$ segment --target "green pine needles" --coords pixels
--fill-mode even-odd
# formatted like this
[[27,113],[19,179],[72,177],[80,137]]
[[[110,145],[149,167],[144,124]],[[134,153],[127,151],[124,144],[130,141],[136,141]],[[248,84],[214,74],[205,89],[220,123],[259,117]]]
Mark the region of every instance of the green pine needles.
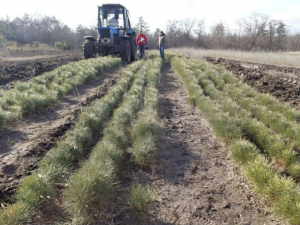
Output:
[[[198,107],[212,126],[215,132],[227,145],[231,152],[232,158],[240,164],[246,176],[253,186],[259,195],[263,196],[270,200],[275,211],[280,215],[288,219],[291,224],[300,224],[299,213],[300,215],[300,197],[299,186],[293,179],[298,179],[300,170],[300,161],[298,156],[300,131],[299,120],[300,113],[288,107],[269,95],[259,93],[247,85],[238,80],[232,73],[226,71],[223,67],[210,64],[200,59],[195,59],[182,55],[169,53],[167,57],[175,71],[181,78],[189,93],[190,102]],[[283,170],[286,175],[281,175]]]
[[26,82],[22,82],[18,81],[14,83],[14,88],[5,92],[1,91],[0,96],[0,128],[6,121],[11,121],[39,110],[49,105],[73,90],[77,87],[99,76],[104,72],[117,67],[121,65],[121,61],[119,58],[105,57],[93,59],[71,63],[70,64],[61,66],[53,71],[46,73],[34,78],[30,81]]

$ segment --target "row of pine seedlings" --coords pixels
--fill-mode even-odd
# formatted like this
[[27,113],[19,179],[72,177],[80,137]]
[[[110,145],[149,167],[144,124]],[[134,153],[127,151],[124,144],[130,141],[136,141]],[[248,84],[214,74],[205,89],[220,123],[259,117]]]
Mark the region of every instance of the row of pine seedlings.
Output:
[[6,123],[8,122],[37,111],[47,106],[61,98],[68,93],[72,92],[77,87],[85,83],[90,80],[94,79],[105,71],[115,68],[121,65],[121,61],[119,58],[107,57],[103,57],[99,58],[84,61],[74,62],[60,67],[52,71],[33,78],[27,82],[22,82],[18,81],[14,82],[12,89],[5,91],[0,89],[0,128]]
[[[22,180],[16,192],[14,204],[6,204],[0,213],[0,224],[20,224],[35,221],[46,209],[56,208],[57,204],[61,205],[65,215],[63,220],[75,224],[83,224],[98,221],[100,216],[106,205],[113,196],[114,188],[118,178],[118,172],[122,167],[126,150],[130,149],[134,162],[141,166],[149,166],[153,163],[157,153],[156,145],[160,127],[159,126],[157,114],[158,94],[156,87],[160,76],[161,60],[155,56],[151,56],[147,61],[139,61],[130,65],[124,70],[117,84],[103,97],[84,109],[74,127],[67,132],[64,139],[58,142],[39,163],[38,168],[32,175]],[[152,191],[147,187],[139,185],[132,188],[128,198],[135,209],[141,205],[145,208],[153,201]],[[104,134],[91,152],[91,143],[100,132]],[[137,193],[143,197],[138,196],[139,201],[133,200]],[[151,199],[144,200],[148,195]],[[62,215],[57,218],[62,220]]]
[[168,54],[168,59],[175,71],[181,78],[185,85],[189,93],[189,101],[198,107],[212,126],[218,137],[224,141],[230,150],[233,159],[241,165],[245,175],[259,195],[268,199],[272,206],[273,210],[286,219],[292,224],[300,224],[300,195],[299,186],[297,183],[300,177],[300,163],[299,159],[300,143],[300,113],[281,103],[270,95],[258,93],[257,91],[242,82],[231,73],[227,71],[222,67],[210,64],[201,59],[194,59],[186,56],[175,54]]
[[88,148],[94,136],[102,130],[105,123],[114,110],[123,100],[123,95],[127,92],[131,85],[134,78],[142,66],[142,62],[138,62],[129,66],[126,70],[122,71],[122,74],[117,84],[109,90],[107,94],[84,109],[72,129],[66,132],[65,138],[58,142],[39,163],[37,171],[30,176],[22,180],[20,185],[16,192],[14,204],[5,206],[5,209],[0,214],[0,224],[19,224],[32,221],[33,216],[42,206],[52,204],[55,202],[55,192],[58,185],[66,183],[72,172],[84,158],[89,150]]
[[[157,151],[157,141],[160,130],[159,120],[157,115],[158,101],[158,94],[157,85],[160,77],[161,61],[159,57],[152,55],[144,64],[142,69],[137,75],[130,90],[126,96],[123,102],[114,112],[111,120],[104,129],[103,137],[93,150],[88,160],[86,160],[71,178],[68,183],[63,195],[63,205],[72,220],[72,224],[79,224],[92,223],[100,219],[107,205],[112,204],[111,200],[119,197],[114,195],[114,189],[115,183],[118,179],[118,175],[124,168],[125,154],[127,150],[131,152],[133,161],[141,167],[150,166],[155,162]],[[138,184],[133,186],[128,196],[128,201],[129,207],[133,210],[145,210],[154,202],[154,195],[150,188]]]

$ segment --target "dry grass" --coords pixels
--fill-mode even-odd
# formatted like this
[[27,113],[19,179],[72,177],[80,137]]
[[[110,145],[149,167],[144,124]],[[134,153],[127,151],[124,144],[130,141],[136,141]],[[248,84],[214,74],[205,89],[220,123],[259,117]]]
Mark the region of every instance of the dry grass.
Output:
[[[55,48],[49,45],[44,43],[40,43],[36,42],[32,44],[20,44],[16,42],[12,41],[10,41],[5,43],[5,45],[2,44],[3,46],[0,51],[0,56],[1,60],[10,59],[10,58],[29,57],[37,56],[50,55],[55,55],[64,53],[65,51]],[[1,47],[1,42],[0,45]]]
[[14,41],[10,41],[7,43],[7,47],[11,50],[43,50],[52,51],[57,50],[57,49],[49,45],[44,43],[41,43],[35,42],[39,44],[34,45],[30,44],[20,44]]
[[48,59],[60,57],[65,56],[71,54],[82,54],[82,51],[80,50],[70,50],[66,51],[54,52],[50,52],[50,54],[46,54],[46,51],[44,55],[40,55],[24,56],[13,57],[13,56],[8,57],[4,58],[0,58],[2,61],[7,62],[24,61],[32,61],[44,59]]
[[169,49],[169,51],[188,55],[194,58],[213,57],[245,61],[273,65],[287,67],[291,67],[300,68],[300,63],[299,65],[300,57],[300,52],[250,52],[234,50],[207,50],[203,49],[181,48],[175,48],[173,49]]

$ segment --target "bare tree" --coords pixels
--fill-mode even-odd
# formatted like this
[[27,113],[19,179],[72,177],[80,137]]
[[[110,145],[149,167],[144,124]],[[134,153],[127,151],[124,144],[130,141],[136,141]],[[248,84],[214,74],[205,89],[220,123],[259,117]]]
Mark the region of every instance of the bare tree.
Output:
[[204,43],[205,29],[205,20],[203,19],[196,21],[196,27],[198,28],[194,29],[194,33],[197,35],[196,44],[197,47],[205,47]]
[[184,45],[180,42],[180,39],[182,39],[182,36],[183,32],[181,28],[181,21],[179,20],[169,20],[167,23],[167,35],[168,39],[169,47],[180,47]]
[[235,30],[235,31],[233,34],[227,27],[226,31],[225,40],[225,44],[224,48],[229,49],[227,48],[232,49],[240,49],[240,45],[241,37],[239,36],[239,32]]
[[250,45],[250,49],[258,48],[260,44],[266,39],[267,35],[266,28],[269,18],[268,16],[263,14],[253,13],[250,17],[246,19],[244,18],[238,21],[238,25],[243,29],[245,36]]
[[291,51],[299,51],[300,49],[300,34],[299,33],[292,36],[288,36],[286,39],[286,50]]
[[195,25],[196,21],[195,19],[188,18],[181,21],[181,26],[183,34],[184,37],[187,42],[190,38],[191,38],[193,29]]

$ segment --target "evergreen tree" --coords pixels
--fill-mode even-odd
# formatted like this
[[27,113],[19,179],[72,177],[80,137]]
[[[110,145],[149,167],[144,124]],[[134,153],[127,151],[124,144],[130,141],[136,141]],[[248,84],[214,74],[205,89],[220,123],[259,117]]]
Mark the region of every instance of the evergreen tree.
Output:
[[134,26],[135,30],[140,31],[138,30],[142,30],[144,33],[148,33],[150,30],[148,23],[145,21],[144,21],[143,17],[139,17],[138,23]]

